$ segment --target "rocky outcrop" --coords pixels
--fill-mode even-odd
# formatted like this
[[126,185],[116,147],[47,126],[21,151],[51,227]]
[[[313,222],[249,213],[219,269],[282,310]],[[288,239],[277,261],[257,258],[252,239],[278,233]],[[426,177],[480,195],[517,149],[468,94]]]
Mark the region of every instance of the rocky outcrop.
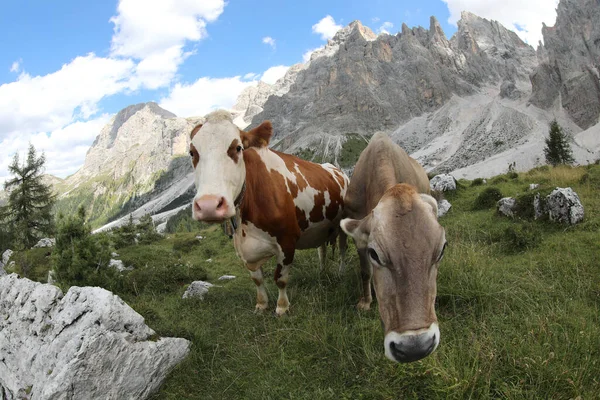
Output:
[[9,249],[8,249],[4,251],[0,260],[0,276],[2,276],[6,275],[5,267],[9,265],[9,261],[13,253],[13,251]]
[[444,199],[442,199],[442,200],[438,202],[438,215],[437,213],[438,218],[445,216],[448,213],[452,206],[451,203]]
[[145,399],[159,388],[167,373],[188,354],[190,344],[186,339],[172,338],[157,338],[154,331],[145,325],[143,318],[123,302],[120,298],[101,288],[73,287],[64,295],[57,287],[18,278],[15,273],[0,279],[0,378],[0,391],[6,400],[19,399]]
[[556,24],[552,27],[543,26],[544,45],[538,52],[541,63],[532,76],[533,91],[531,101],[536,106],[547,109],[556,105],[561,105],[580,128],[586,129],[598,123],[600,115],[600,44],[600,2],[596,0],[562,0],[558,3]]
[[206,293],[208,293],[209,289],[215,285],[208,282],[202,281],[193,281],[188,287],[184,293],[182,297],[183,299],[190,298],[197,298],[203,300]]
[[454,177],[450,175],[446,174],[441,174],[433,177],[430,181],[430,189],[433,191],[437,191],[441,192],[452,191],[456,190],[456,181]]
[[584,208],[577,194],[570,188],[556,188],[551,194],[547,196],[545,204],[550,220],[571,225],[581,222],[584,217]]
[[499,213],[505,216],[512,217],[516,216],[515,215],[515,211],[517,203],[515,198],[507,197],[500,199],[497,203],[497,209]]
[[44,248],[51,247],[55,246],[56,240],[57,239],[51,238],[42,238],[33,247],[36,248]]

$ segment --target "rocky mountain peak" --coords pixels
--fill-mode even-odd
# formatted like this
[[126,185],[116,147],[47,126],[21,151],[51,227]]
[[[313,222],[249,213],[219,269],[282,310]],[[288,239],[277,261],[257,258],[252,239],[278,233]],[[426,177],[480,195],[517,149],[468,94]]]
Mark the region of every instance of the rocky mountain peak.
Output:
[[354,41],[358,39],[369,41],[375,40],[377,36],[371,29],[363,25],[359,20],[355,20],[337,32],[332,39],[328,41],[328,45],[338,45],[344,43],[348,41]]

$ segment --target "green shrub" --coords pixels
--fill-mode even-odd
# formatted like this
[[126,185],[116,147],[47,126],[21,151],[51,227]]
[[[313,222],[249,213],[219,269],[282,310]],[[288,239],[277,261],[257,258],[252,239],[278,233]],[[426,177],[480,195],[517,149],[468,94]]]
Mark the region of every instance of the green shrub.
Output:
[[490,183],[495,184],[504,183],[508,181],[508,180],[505,175],[499,175],[491,179]]
[[594,165],[587,168],[587,170],[584,174],[580,179],[580,183],[585,184],[589,184],[595,188],[600,189],[600,165]]
[[513,171],[511,171],[506,174],[507,178],[513,180],[518,179],[519,176],[517,172]]
[[483,185],[484,181],[482,178],[476,178],[471,182],[471,186],[479,186]]
[[181,238],[175,238],[173,245],[173,250],[185,253],[187,253],[191,251],[200,244],[199,240],[193,237],[185,237]]
[[13,271],[23,277],[40,282],[46,282],[48,273],[51,267],[51,262],[50,257],[52,252],[52,248],[33,248],[29,250],[15,252],[11,258],[15,263]]
[[515,212],[515,216],[519,218],[532,220],[535,216],[534,202],[536,195],[540,194],[539,195],[542,209],[544,209],[547,195],[551,193],[552,189],[546,188],[543,188],[532,191],[528,191],[515,197],[516,202],[514,212]]
[[541,231],[534,223],[524,223],[507,227],[504,232],[503,241],[508,252],[519,252],[533,249],[539,245],[541,241]]
[[495,187],[487,187],[477,196],[474,202],[473,206],[473,210],[480,210],[489,209],[495,206],[496,204],[503,196],[499,189]]

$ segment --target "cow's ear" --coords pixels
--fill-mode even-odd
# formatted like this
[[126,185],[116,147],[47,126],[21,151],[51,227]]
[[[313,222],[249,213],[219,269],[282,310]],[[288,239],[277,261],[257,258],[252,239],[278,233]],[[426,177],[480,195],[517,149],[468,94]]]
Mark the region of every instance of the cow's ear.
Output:
[[432,196],[425,194],[420,194],[421,199],[427,204],[430,206],[435,217],[437,220],[438,214],[438,204],[436,200]]
[[190,139],[194,139],[193,138],[197,132],[201,129],[203,125],[201,124],[197,124],[192,130],[190,135]]
[[272,125],[270,121],[264,121],[261,125],[247,132],[241,130],[240,135],[244,148],[255,147],[259,148],[268,146],[270,139],[272,135]]
[[369,215],[361,220],[357,220],[348,218],[342,219],[340,222],[340,226],[345,233],[350,236],[354,239],[356,244],[358,248],[363,248],[367,246],[370,232],[370,225],[371,219]]

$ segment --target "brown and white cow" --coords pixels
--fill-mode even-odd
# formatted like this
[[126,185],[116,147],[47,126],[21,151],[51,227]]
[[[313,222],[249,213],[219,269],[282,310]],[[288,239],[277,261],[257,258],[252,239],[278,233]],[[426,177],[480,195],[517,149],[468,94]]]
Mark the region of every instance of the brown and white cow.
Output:
[[368,310],[372,301],[371,282],[372,277],[385,333],[384,346],[386,355],[390,360],[400,362],[412,362],[425,357],[435,350],[439,343],[440,335],[435,312],[436,282],[438,267],[446,245],[445,232],[437,220],[437,201],[429,195],[429,180],[423,168],[402,149],[383,134],[376,134],[362,153],[355,167],[345,200],[344,218],[341,222],[342,229],[355,240],[360,261],[363,284],[363,295],[358,305],[359,309]]
[[[268,302],[267,293],[264,286],[262,266],[272,255],[276,257],[275,281],[279,289],[276,313],[281,316],[289,309],[289,302],[286,291],[290,268],[296,249],[323,247],[337,236],[343,209],[343,201],[348,185],[348,177],[331,164],[316,164],[267,148],[273,131],[269,120],[246,133],[233,124],[231,116],[227,111],[217,111],[208,115],[204,124],[196,126],[191,133],[190,153],[195,171],[195,181],[197,193],[193,201],[193,218],[200,221],[221,222],[234,218],[234,226],[238,226],[234,234],[234,245],[237,253],[250,271],[251,276],[257,287],[257,312],[266,309]],[[345,234],[340,232],[340,251],[342,258],[345,251]]]

